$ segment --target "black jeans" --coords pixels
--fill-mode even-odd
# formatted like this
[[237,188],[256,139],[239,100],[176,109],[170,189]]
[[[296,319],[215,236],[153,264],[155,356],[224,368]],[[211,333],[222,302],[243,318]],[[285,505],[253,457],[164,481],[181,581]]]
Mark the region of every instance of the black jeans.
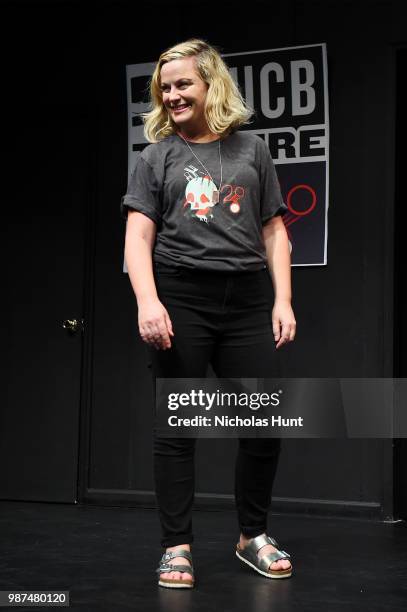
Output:
[[[171,319],[175,336],[171,338],[172,348],[164,351],[149,347],[154,387],[156,378],[205,378],[209,362],[218,378],[264,378],[278,376],[278,360],[272,328],[271,315],[274,299],[271,279],[267,270],[229,274],[190,271],[155,265],[155,277],[158,294]],[[192,508],[194,497],[194,455],[196,438],[161,438],[153,431],[153,459],[155,488],[162,531],[161,546],[166,547],[193,542],[192,523]],[[235,500],[240,531],[246,536],[251,538],[267,531],[267,518],[271,503],[271,493],[282,441],[278,438],[240,438],[235,467]]]

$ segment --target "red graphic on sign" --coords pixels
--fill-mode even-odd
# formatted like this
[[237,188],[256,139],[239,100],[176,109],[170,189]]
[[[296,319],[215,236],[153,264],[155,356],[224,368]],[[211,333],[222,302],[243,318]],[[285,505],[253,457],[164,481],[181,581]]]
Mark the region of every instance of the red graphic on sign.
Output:
[[[283,218],[290,242],[292,244],[292,235],[288,227],[302,218],[308,215],[313,211],[315,207],[317,202],[317,198],[315,190],[311,186],[304,184],[299,184],[290,189],[287,195],[286,203],[289,210],[284,216]],[[294,208],[292,201],[292,197],[294,193],[301,191],[299,190],[304,190],[310,194],[311,194],[311,204],[306,208],[302,210],[298,210]]]

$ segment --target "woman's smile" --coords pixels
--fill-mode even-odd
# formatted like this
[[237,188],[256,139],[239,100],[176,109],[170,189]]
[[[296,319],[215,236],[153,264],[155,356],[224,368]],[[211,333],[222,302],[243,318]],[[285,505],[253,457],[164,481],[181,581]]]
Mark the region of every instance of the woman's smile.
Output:
[[176,114],[180,114],[190,108],[192,106],[189,104],[181,104],[183,105],[179,105],[171,107],[172,112]]

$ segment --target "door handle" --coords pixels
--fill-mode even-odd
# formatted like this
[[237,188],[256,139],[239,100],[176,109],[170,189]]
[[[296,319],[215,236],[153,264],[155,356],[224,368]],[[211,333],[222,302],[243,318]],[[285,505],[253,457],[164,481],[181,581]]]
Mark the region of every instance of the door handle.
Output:
[[67,319],[62,322],[62,327],[72,333],[76,333],[78,330],[83,331],[84,331],[84,321],[83,319],[79,320],[75,319]]

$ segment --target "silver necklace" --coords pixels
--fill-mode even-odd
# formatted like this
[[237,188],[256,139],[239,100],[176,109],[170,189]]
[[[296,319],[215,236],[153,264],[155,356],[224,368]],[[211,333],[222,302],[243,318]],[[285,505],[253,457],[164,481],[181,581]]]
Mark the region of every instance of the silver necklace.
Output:
[[[190,146],[187,140],[179,133],[179,134],[186,144],[191,152],[204,169],[211,180],[215,186],[216,187],[217,187],[215,182],[206,167],[193,150]],[[221,177],[220,180],[220,185],[218,189],[219,196],[220,196],[221,189],[222,187],[223,171],[221,153],[221,141],[219,138],[218,145],[219,156],[220,166]]]

